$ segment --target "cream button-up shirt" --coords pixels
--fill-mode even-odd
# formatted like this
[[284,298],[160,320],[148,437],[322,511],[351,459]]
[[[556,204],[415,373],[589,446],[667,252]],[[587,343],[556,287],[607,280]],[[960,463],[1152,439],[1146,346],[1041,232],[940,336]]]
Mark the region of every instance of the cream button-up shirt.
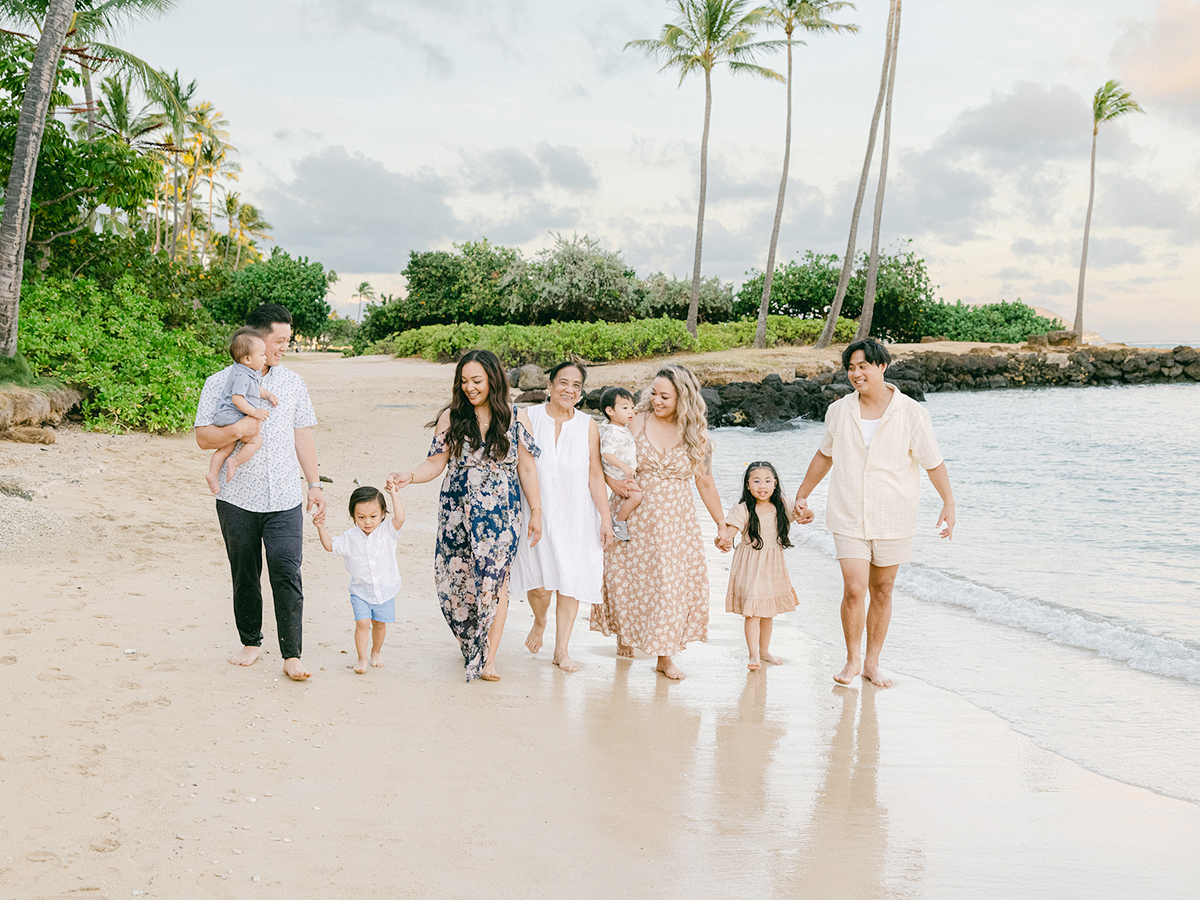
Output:
[[910,538],[916,531],[921,469],[934,469],[943,462],[927,411],[890,384],[892,395],[868,450],[863,439],[859,396],[856,391],[831,404],[826,413],[826,432],[819,451],[832,459],[826,518],[827,527],[834,533],[866,540]]

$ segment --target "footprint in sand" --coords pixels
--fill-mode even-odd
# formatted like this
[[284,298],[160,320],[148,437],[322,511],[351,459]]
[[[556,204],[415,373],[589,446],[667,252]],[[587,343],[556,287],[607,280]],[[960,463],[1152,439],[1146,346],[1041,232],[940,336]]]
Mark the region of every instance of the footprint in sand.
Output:
[[10,655],[8,656],[0,657],[0,665],[14,665],[18,662],[18,658],[16,656]]
[[48,862],[57,865],[61,865],[61,860],[56,853],[46,850],[41,851],[35,851],[28,853],[25,857],[27,861],[38,863],[43,862]]
[[91,845],[90,848],[93,852],[106,853],[112,852],[120,847],[120,842],[112,838],[108,838]]
[[40,680],[45,682],[62,681],[68,681],[75,680],[74,676],[61,672],[61,670],[53,668],[36,676]]

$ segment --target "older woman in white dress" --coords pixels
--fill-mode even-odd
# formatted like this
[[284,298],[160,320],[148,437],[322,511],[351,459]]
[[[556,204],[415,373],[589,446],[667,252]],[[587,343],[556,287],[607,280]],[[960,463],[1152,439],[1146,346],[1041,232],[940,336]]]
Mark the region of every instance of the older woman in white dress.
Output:
[[[591,417],[577,408],[586,378],[586,369],[580,364],[565,361],[549,370],[549,397],[546,404],[528,409],[534,440],[542,451],[537,463],[542,509],[542,540],[534,546],[522,540],[511,572],[513,594],[525,590],[535,620],[525,644],[532,654],[541,650],[551,599],[557,593],[554,664],[564,671],[577,671],[579,667],[569,656],[569,642],[580,603],[597,604],[602,601],[603,551],[614,539],[601,460],[598,425]],[[531,513],[527,503],[523,513],[528,517]]]

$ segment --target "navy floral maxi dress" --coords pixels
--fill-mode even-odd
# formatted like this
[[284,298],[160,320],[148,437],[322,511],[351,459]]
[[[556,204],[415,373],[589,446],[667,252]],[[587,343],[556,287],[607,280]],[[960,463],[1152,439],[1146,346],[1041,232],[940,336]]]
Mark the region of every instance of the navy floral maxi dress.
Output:
[[[521,527],[521,496],[517,472],[518,442],[536,457],[541,454],[529,431],[517,420],[515,409],[508,435],[510,446],[507,456],[498,461],[483,457],[482,449],[472,453],[465,443],[459,455],[450,457],[440,495],[439,522],[433,572],[442,612],[461,647],[468,682],[479,677],[487,654],[488,633],[496,611],[498,595],[504,585],[517,550]],[[429,456],[448,451],[444,432],[434,436]]]

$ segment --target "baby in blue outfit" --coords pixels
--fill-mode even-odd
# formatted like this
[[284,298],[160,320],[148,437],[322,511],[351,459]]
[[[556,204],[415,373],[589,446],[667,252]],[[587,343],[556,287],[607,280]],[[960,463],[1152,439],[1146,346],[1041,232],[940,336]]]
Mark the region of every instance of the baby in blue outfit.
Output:
[[[278,405],[278,398],[262,386],[262,370],[266,365],[265,342],[252,329],[244,328],[236,332],[231,339],[230,352],[234,364],[230,369],[223,393],[211,423],[220,427],[234,424],[246,416],[252,416],[262,422],[270,416],[265,404]],[[227,459],[226,481],[232,480],[238,468],[249,460],[262,445],[261,432],[241,443],[240,451],[236,440],[214,452],[206,480],[213,494],[220,493],[219,474]]]

